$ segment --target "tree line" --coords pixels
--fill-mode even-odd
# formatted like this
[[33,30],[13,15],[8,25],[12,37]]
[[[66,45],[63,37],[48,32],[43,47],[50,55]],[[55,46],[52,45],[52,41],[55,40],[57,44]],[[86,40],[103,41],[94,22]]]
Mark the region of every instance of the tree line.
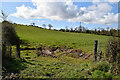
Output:
[[109,27],[107,27],[107,30],[103,29],[93,29],[95,30],[86,29],[86,28],[82,26],[74,28],[75,29],[72,28],[68,29],[67,25],[65,28],[67,29],[61,29],[58,31],[67,32],[71,32],[80,33],[84,33],[95,34],[99,35],[112,36],[118,37],[119,36],[118,33],[118,29],[110,29],[108,30]]
[[[71,26],[70,30],[67,25],[65,28],[66,29],[58,29],[60,30],[54,29],[56,31],[68,32],[81,33],[86,33],[100,35],[111,36],[118,37],[119,36],[118,33],[119,30],[117,29],[109,29],[109,27],[108,27],[105,29],[101,28],[92,30],[88,29],[87,29],[83,26],[81,26],[81,22],[79,27],[72,28]],[[46,26],[48,25],[44,24],[43,23],[42,27],[38,27],[41,28],[47,29]],[[49,30],[54,26],[50,24],[49,24],[48,23]],[[33,26],[37,27],[39,26],[35,26],[35,23],[31,23],[30,27],[31,26]]]

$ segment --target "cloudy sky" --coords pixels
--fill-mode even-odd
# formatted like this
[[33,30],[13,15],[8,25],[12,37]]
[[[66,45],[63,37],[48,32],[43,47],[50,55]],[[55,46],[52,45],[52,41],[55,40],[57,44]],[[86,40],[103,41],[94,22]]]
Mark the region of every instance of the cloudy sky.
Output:
[[35,21],[36,25],[40,26],[43,24],[47,24],[45,25],[52,24],[56,29],[65,28],[65,26],[68,26],[68,28],[75,27],[79,26],[80,22],[82,22],[82,26],[83,26],[89,29],[93,29],[101,27],[102,28],[106,29],[106,27],[117,28],[118,26],[118,3],[114,2],[100,2],[97,0],[98,2],[94,2],[94,0],[90,2],[75,2],[71,1],[55,2],[43,2],[36,0],[31,0],[31,2],[3,2],[2,5],[2,9],[5,13],[9,15],[9,18],[8,18],[10,21],[22,24],[29,24]]

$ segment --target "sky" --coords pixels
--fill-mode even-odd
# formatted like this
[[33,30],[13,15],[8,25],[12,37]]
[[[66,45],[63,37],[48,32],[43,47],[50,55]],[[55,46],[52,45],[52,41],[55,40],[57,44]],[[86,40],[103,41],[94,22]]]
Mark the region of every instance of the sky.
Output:
[[95,29],[102,28],[106,29],[107,27],[114,28],[118,28],[118,3],[114,2],[115,3],[107,2],[75,2],[71,1],[57,2],[41,2],[37,0],[31,0],[31,2],[2,2],[2,6],[1,8],[4,12],[5,14],[9,15],[8,20],[14,23],[29,25],[33,22],[38,26],[42,26],[42,24],[47,24],[45,25],[52,24],[54,29],[59,29],[63,28],[64,29],[67,25],[68,27],[69,28],[74,28],[79,26],[81,21],[81,25],[88,29]]

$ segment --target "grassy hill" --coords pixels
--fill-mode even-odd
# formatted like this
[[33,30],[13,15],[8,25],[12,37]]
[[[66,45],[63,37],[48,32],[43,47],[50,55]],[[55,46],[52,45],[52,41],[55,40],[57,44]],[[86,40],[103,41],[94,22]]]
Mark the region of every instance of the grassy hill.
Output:
[[[10,65],[6,65],[9,70],[10,71],[14,71],[18,70],[19,72],[18,77],[21,78],[109,78],[114,77],[118,78],[118,76],[115,76],[112,74],[108,71],[112,69],[110,65],[103,59],[99,62],[93,62],[93,55],[91,55],[91,53],[93,54],[94,44],[94,40],[98,40],[102,45],[102,51],[105,52],[105,46],[106,42],[109,37],[105,36],[89,34],[81,33],[59,32],[61,31],[48,30],[34,27],[30,26],[20,25],[16,25],[15,29],[17,33],[21,40],[23,40],[27,42],[27,45],[23,44],[21,44],[21,48],[23,48],[26,50],[21,50],[21,57],[23,61],[10,61]],[[52,54],[58,57],[53,57],[44,55],[37,56],[38,50],[34,49],[35,50],[28,50],[24,48],[38,48],[41,46],[39,45],[50,46],[55,46],[63,48],[67,48],[67,51],[73,50],[73,52],[69,52],[68,54],[63,54],[67,52],[61,51],[58,52],[56,51],[60,49],[55,50]],[[82,52],[74,52],[74,50],[81,50],[85,53],[82,57],[76,57],[76,55],[78,56],[78,54],[82,54]],[[12,46],[12,56],[16,55],[16,47],[14,46]],[[63,55],[59,57],[58,56],[62,54]],[[88,56],[89,58],[84,58]],[[89,57],[89,54],[90,55],[92,56]],[[41,54],[40,50],[39,51]]]
[[76,48],[84,51],[85,52],[89,53],[93,53],[94,47],[94,40],[99,40],[97,41],[101,42],[101,48],[103,52],[105,52],[105,48],[106,42],[109,37],[108,36],[96,35],[92,34],[78,33],[63,32],[51,30],[42,29],[30,26],[27,26],[17,25],[16,29],[17,33],[21,39],[28,40],[28,41],[36,43],[36,45],[42,44],[44,45],[51,46],[55,45],[57,46],[61,46],[65,45],[68,46],[65,48]]

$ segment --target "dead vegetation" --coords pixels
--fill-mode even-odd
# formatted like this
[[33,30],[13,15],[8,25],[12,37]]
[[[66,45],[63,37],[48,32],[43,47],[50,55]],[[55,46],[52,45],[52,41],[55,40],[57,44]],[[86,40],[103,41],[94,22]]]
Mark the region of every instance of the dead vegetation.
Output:
[[92,58],[92,54],[88,54],[83,52],[82,50],[74,49],[69,49],[57,47],[49,47],[49,48],[44,46],[40,46],[40,47],[35,50],[35,51],[37,55],[38,58],[40,55],[41,55],[45,57],[48,56],[50,56],[54,58],[58,58],[63,56],[67,56],[75,58],[79,58],[79,59],[83,58],[88,60]]

